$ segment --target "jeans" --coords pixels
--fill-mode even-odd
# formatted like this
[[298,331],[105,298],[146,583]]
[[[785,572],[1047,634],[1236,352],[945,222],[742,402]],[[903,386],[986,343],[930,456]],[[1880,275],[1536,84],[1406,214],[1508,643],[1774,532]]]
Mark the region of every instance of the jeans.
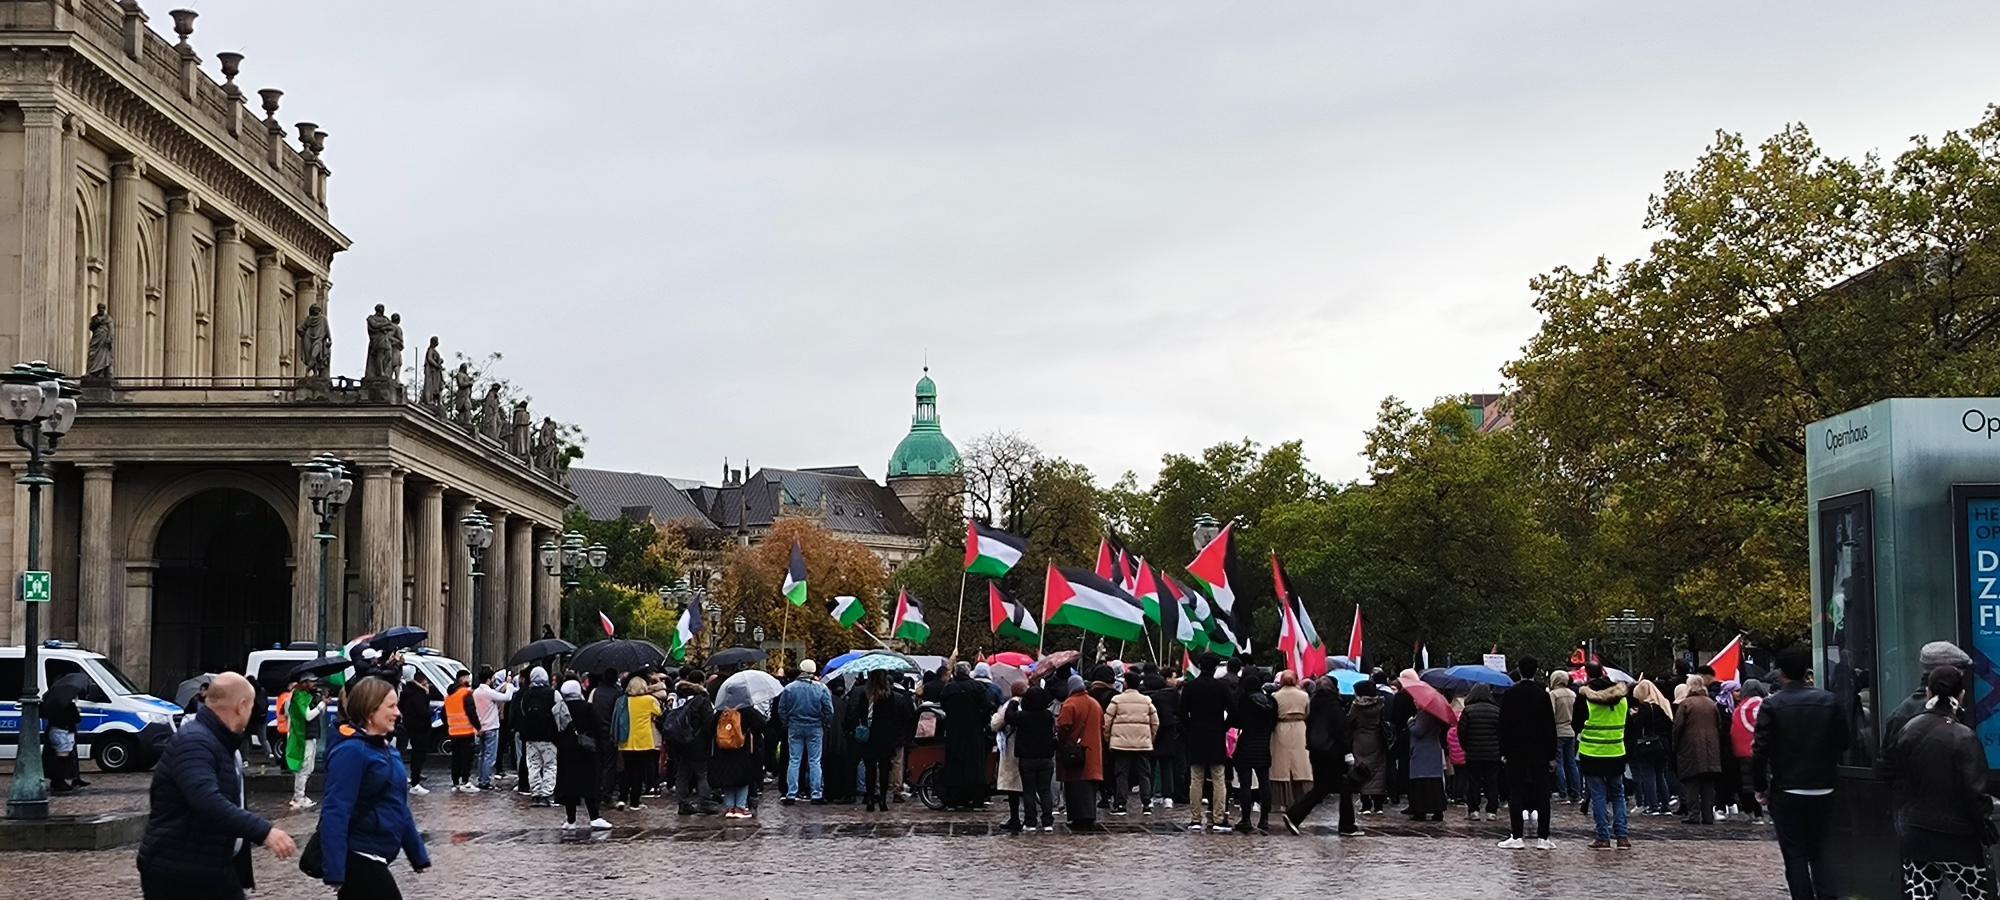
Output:
[[309,738],[307,740],[300,768],[294,775],[292,804],[299,805],[307,799],[308,782],[315,769],[317,753],[316,748],[317,739]]
[[1614,838],[1623,839],[1628,837],[1627,805],[1623,778],[1622,773],[1608,776],[1586,774],[1585,779],[1590,798],[1597,840],[1609,841]]
[[1555,762],[1555,776],[1556,790],[1572,801],[1582,796],[1584,792],[1583,780],[1577,761],[1578,740],[1574,737],[1557,737],[1557,756]]
[[785,797],[792,799],[800,797],[802,786],[809,786],[811,800],[821,800],[824,795],[822,764],[825,730],[821,727],[815,725],[802,727],[787,734],[786,789]]
[[1224,765],[1191,765],[1188,800],[1188,807],[1192,823],[1199,824],[1202,820],[1202,804],[1205,788],[1210,800],[1211,818],[1214,823],[1228,822],[1229,816],[1227,806],[1227,775]]
[[1650,812],[1666,810],[1670,796],[1662,767],[1658,759],[1636,756],[1629,758],[1636,786],[1639,809]]
[[750,787],[747,784],[723,789],[724,806],[726,810],[748,810]]
[[480,751],[478,775],[478,786],[483,789],[491,789],[500,745],[499,731],[481,731],[480,736]]
[[1239,825],[1248,825],[1254,803],[1260,811],[1260,818],[1267,821],[1270,807],[1269,767],[1238,764],[1236,768],[1242,810]]
[[537,798],[552,798],[557,772],[557,750],[553,742],[529,741],[524,744],[523,767],[524,775],[530,786],[530,793]]
[[1150,806],[1152,799],[1151,756],[1149,751],[1112,751],[1114,769],[1113,808],[1122,812],[1128,808],[1128,796],[1134,786],[1138,788],[1142,807]]
[[1054,806],[1053,786],[1054,764],[1052,759],[1022,759],[1017,761],[1023,789],[1022,796],[1024,806],[1023,823],[1031,827],[1038,822],[1045,827],[1053,824]]
[[1826,853],[1829,828],[1833,818],[1834,795],[1803,796],[1780,791],[1770,791],[1768,798],[1771,816],[1784,863],[1786,880],[1792,900],[1823,900],[1840,896],[1832,885],[1830,861]]

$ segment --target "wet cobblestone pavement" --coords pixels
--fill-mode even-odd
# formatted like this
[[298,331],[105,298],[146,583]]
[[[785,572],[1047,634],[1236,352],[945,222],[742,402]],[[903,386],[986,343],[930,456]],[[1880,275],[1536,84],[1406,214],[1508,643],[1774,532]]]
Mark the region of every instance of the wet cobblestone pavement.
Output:
[[[407,896],[446,898],[912,897],[916,896],[1103,897],[1136,894],[1164,897],[1274,897],[1343,894],[1371,898],[1665,897],[1764,898],[1783,894],[1779,857],[1768,827],[1736,822],[1686,827],[1670,816],[1633,819],[1633,852],[1589,852],[1590,818],[1571,809],[1554,811],[1554,852],[1497,850],[1506,821],[1466,823],[1460,810],[1443,824],[1415,824],[1394,815],[1361,817],[1362,837],[1333,836],[1334,808],[1322,807],[1305,835],[1187,834],[1183,809],[1103,819],[1107,833],[1009,835],[996,826],[1007,815],[1004,802],[978,813],[933,813],[912,802],[873,815],[856,806],[784,807],[770,801],[753,823],[677,814],[671,803],[605,815],[619,827],[602,833],[563,832],[561,809],[531,809],[525,799],[504,791],[474,795],[439,793],[411,799],[437,868],[422,877],[397,864]],[[135,848],[89,853],[9,853],[0,860],[10,871],[0,897],[136,898]],[[143,808],[149,775],[99,775],[82,795],[57,800],[56,813],[78,813]],[[298,872],[294,864],[257,851],[258,898],[325,898],[330,893]],[[316,811],[290,813],[284,795],[256,793],[250,804],[303,842],[316,822]]]

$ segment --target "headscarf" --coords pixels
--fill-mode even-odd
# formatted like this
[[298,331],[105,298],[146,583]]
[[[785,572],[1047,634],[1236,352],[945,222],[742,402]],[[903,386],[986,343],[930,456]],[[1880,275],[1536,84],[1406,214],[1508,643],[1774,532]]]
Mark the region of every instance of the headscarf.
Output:
[[979,662],[973,667],[972,674],[975,679],[980,680],[990,680],[991,676],[991,670],[989,664],[985,662]]
[[493,689],[498,690],[505,686],[507,675],[504,670],[494,672],[489,683]]
[[1739,701],[1755,698],[1761,698],[1767,696],[1767,689],[1761,680],[1751,678],[1743,681],[1737,695]]
[[1685,693],[1676,691],[1676,703],[1682,702],[1691,697],[1699,696],[1705,698],[1709,696],[1707,689],[1707,681],[1703,676],[1693,675],[1688,678]]
[[550,677],[547,671],[543,667],[537,666],[531,669],[529,677],[531,686],[538,687],[548,686],[550,683]]
[[1548,686],[1552,689],[1556,688],[1569,687],[1571,684],[1571,678],[1568,672],[1559,669],[1551,672],[1548,681]]
[[561,696],[566,700],[579,700],[583,699],[582,687],[578,681],[571,679],[563,683],[560,689]]
[[1633,700],[1640,703],[1651,703],[1662,711],[1671,719],[1674,713],[1672,706],[1661,692],[1650,679],[1642,679],[1635,684],[1632,694]]
[[1086,684],[1081,675],[1072,674],[1066,682],[1067,691],[1066,696],[1072,696],[1086,690]]

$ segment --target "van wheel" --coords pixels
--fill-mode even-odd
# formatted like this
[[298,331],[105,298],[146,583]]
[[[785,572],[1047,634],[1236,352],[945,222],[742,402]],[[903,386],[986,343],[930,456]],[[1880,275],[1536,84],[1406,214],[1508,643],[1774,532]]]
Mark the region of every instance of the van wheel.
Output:
[[100,771],[111,773],[132,771],[138,768],[138,755],[136,742],[130,736],[109,736],[95,744],[92,754]]

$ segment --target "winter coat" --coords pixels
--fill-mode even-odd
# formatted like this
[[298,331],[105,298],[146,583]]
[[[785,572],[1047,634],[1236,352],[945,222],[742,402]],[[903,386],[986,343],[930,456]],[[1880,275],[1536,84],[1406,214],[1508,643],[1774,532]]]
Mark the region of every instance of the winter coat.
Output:
[[1576,732],[1573,717],[1576,692],[1565,685],[1547,691],[1555,721],[1555,736],[1559,738],[1576,738]]
[[1115,696],[1106,707],[1105,732],[1109,749],[1116,751],[1133,751],[1150,752],[1154,746],[1154,740],[1159,728],[1159,716],[1151,700],[1135,688],[1129,688]]
[[1445,751],[1443,735],[1447,727],[1444,723],[1427,712],[1419,709],[1411,719],[1409,727],[1410,745],[1410,755],[1408,767],[1408,778],[1445,778]]
[[1914,828],[1954,835],[1971,836],[1979,834],[1982,821],[1990,815],[1991,803],[1984,792],[1989,772],[1984,749],[1974,731],[1955,720],[1950,710],[1933,707],[1910,719],[1884,753],[1881,769],[1902,782],[1904,802],[1899,814],[1900,830]]
[[324,797],[318,832],[322,843],[325,884],[343,884],[350,852],[372,855],[393,863],[399,853],[407,855],[412,866],[420,871],[430,866],[426,846],[406,802],[409,789],[407,773],[401,758],[385,736],[362,734],[335,747],[328,755]]
[[1009,744],[1018,759],[1049,760],[1055,757],[1057,716],[1051,707],[1025,703],[1010,706],[1005,720],[1011,730]]
[[776,714],[785,724],[788,732],[801,733],[817,730],[834,721],[834,708],[830,691],[824,684],[809,678],[799,678],[784,688],[776,702]]
[[1184,741],[1181,731],[1180,694],[1177,689],[1163,688],[1147,692],[1146,696],[1153,702],[1159,723],[1159,728],[1155,735],[1153,743],[1153,757],[1162,759],[1177,758],[1184,754]]
[[1293,686],[1286,686],[1279,689],[1273,696],[1276,706],[1276,722],[1271,741],[1270,778],[1275,781],[1312,781],[1313,773],[1307,743],[1307,724],[1312,698],[1303,689]]
[[1082,748],[1081,763],[1073,764],[1063,760],[1063,753],[1057,752],[1058,778],[1064,782],[1091,782],[1103,780],[1103,732],[1104,710],[1089,694],[1080,692],[1071,696],[1062,703],[1057,721],[1058,745],[1076,745]]
[[[1556,722],[1556,702],[1539,681],[1529,679],[1518,683],[1503,693],[1500,702],[1500,734],[1501,754],[1508,763],[1516,765],[1545,765],[1556,757],[1556,742],[1560,732]],[[1564,721],[1571,710],[1564,708]]]
[[[603,725],[598,719],[593,702],[579,699],[565,701],[572,720],[572,727],[561,732],[556,740],[557,752],[556,782],[553,793],[558,802],[579,802],[591,792],[601,789],[598,751],[601,746]],[[593,746],[586,749],[580,740],[585,737],[591,738]]]
[[512,708],[516,714],[516,731],[521,740],[525,742],[549,743],[555,740],[558,732],[554,714],[555,704],[564,702],[547,682],[533,685],[519,691]]
[[[671,758],[698,762],[708,757],[712,749],[715,724],[717,713],[707,687],[686,680],[675,683],[674,694],[678,699],[671,713],[678,715],[683,708],[694,723],[694,739],[685,745],[670,745],[666,748]],[[664,724],[664,712],[658,722]]]
[[1676,708],[1674,731],[1678,774],[1683,778],[1720,774],[1722,770],[1721,724],[1722,715],[1713,700],[1703,694],[1691,692]]
[[1370,773],[1367,781],[1358,787],[1358,792],[1364,794],[1387,794],[1389,751],[1387,735],[1383,723],[1386,702],[1378,696],[1357,696],[1347,710],[1347,729],[1356,763],[1366,767]]
[[850,735],[865,723],[870,728],[866,742],[857,741],[857,752],[863,760],[884,760],[892,758],[908,745],[915,733],[917,714],[913,699],[908,693],[891,689],[880,701],[871,700],[865,688],[858,688],[850,695],[859,699],[850,701],[843,726]]
[[1222,765],[1229,762],[1225,744],[1229,710],[1231,704],[1229,690],[1212,675],[1187,679],[1180,689],[1179,710],[1182,733],[1185,741],[1187,762],[1192,766]]
[[983,787],[986,783],[986,759],[994,744],[988,727],[995,705],[985,685],[970,678],[954,678],[941,693],[940,705],[944,711],[945,760],[939,783],[944,786]]
[[481,684],[474,689],[473,693],[479,720],[479,728],[481,732],[489,732],[498,731],[501,726],[501,716],[507,703],[513,700],[517,692],[513,685],[507,684],[497,689],[488,684]]
[[622,697],[613,714],[625,721],[622,730],[624,738],[616,748],[623,752],[645,752],[658,750],[658,740],[656,726],[662,715],[659,702],[648,693]]
[[1665,764],[1673,748],[1674,723],[1655,703],[1642,702],[1631,704],[1625,736],[1626,754],[1635,761]]
[[137,856],[138,869],[158,876],[216,886],[232,876],[238,886],[250,887],[248,844],[262,844],[272,827],[268,821],[244,808],[244,785],[237,751],[243,736],[230,730],[204,705],[170,739],[151,777],[148,816]]
[[1347,771],[1346,757],[1351,747],[1347,731],[1347,711],[1336,688],[1323,688],[1311,694],[1306,729],[1306,747],[1313,763],[1312,780],[1317,783],[1343,784]]
[[1271,738],[1277,722],[1277,706],[1273,697],[1259,689],[1241,696],[1231,713],[1230,724],[1239,730],[1233,762],[1237,765],[1264,769],[1272,764]]
[[410,746],[420,752],[428,752],[433,748],[431,696],[428,690],[413,680],[402,686],[399,694],[400,726]]
[[736,749],[713,748],[708,764],[708,781],[714,787],[720,789],[749,786],[761,783],[763,772],[761,756],[765,731],[770,721],[753,707],[739,709],[743,734],[743,745]]
[[1501,728],[1501,709],[1486,693],[1476,693],[1465,705],[1458,724],[1458,738],[1468,762],[1499,762],[1502,757]]
[[1022,789],[1016,743],[1011,732],[1007,728],[1007,715],[1020,705],[1018,698],[1012,698],[995,710],[989,721],[989,729],[1000,737],[998,760],[996,768],[996,789],[1003,792],[1018,792]]

